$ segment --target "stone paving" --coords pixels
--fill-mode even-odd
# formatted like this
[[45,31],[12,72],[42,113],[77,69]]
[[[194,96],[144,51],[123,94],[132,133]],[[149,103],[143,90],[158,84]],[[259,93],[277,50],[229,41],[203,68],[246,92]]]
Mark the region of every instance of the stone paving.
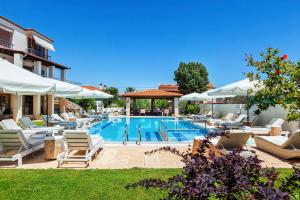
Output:
[[[151,155],[145,155],[144,152],[149,151],[163,146],[161,145],[151,145],[147,144],[141,145],[129,144],[125,146],[117,144],[105,144],[104,148],[96,157],[91,163],[88,168],[97,169],[122,169],[138,167],[141,168],[179,168],[183,167],[183,163],[181,162],[180,157],[174,155],[168,152],[157,152]],[[44,159],[44,152],[40,151],[24,159],[22,167],[16,167],[16,163],[0,163],[0,168],[15,168],[34,169],[38,169],[57,168],[57,160],[48,161]],[[294,164],[300,166],[300,160],[288,161],[282,160],[267,153],[263,152],[252,147],[249,149],[255,150],[259,158],[259,159],[263,160],[262,166],[281,168],[291,168]],[[85,165],[80,163],[76,163],[72,164],[67,164],[63,165],[63,168],[72,168],[85,169]],[[188,144],[182,144],[178,145],[169,145],[176,148],[181,151],[186,151],[188,148]]]

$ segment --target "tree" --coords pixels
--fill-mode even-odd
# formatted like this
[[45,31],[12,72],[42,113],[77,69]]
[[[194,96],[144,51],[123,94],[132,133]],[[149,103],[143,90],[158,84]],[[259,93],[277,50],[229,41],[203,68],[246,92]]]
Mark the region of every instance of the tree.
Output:
[[201,63],[195,62],[191,62],[187,63],[181,62],[179,65],[178,69],[174,72],[174,79],[177,83],[179,87],[179,90],[184,94],[188,94],[194,92],[201,93],[207,91],[208,86],[209,82],[208,77],[208,73],[205,66]]
[[131,87],[127,87],[125,90],[125,93],[131,93],[135,91],[135,88]]
[[113,95],[113,98],[107,99],[109,100],[104,101],[105,107],[107,107],[112,104],[117,104],[117,102],[119,98],[119,92],[117,88],[113,87],[109,87],[107,88],[103,91],[109,94]]
[[94,99],[70,99],[70,100],[79,105],[87,111],[90,110],[96,110],[96,100]]
[[[260,83],[255,86],[257,91],[255,92],[253,97],[250,100],[247,106],[249,108],[256,104],[257,107],[256,114],[258,114],[262,111],[266,110],[270,107],[275,107],[276,105],[280,105],[284,108],[288,110],[287,120],[295,120],[300,119],[300,60],[296,63],[288,59],[287,54],[279,55],[279,50],[272,48],[268,48],[266,52],[260,53],[261,60],[255,60],[252,55],[247,56],[246,59],[248,66],[254,67],[254,71],[248,73],[247,75],[250,80],[256,80]],[[260,86],[261,83],[263,87]]]
[[169,100],[163,99],[156,99],[155,102],[155,106],[156,108],[165,109],[169,107],[170,105],[168,101]]

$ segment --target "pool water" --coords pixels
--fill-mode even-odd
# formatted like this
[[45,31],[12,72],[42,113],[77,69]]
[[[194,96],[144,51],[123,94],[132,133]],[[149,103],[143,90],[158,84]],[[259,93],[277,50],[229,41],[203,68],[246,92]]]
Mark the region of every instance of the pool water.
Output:
[[206,135],[206,131],[203,127],[196,126],[189,122],[180,120],[176,120],[169,118],[156,117],[158,118],[120,118],[105,120],[97,124],[90,128],[90,134],[99,134],[103,137],[105,141],[118,142],[124,141],[124,130],[127,123],[128,129],[128,142],[136,142],[138,139],[138,129],[140,125],[141,137],[141,142],[160,142],[164,141],[164,140],[160,133],[162,126],[167,130],[168,137],[168,141],[177,142],[192,141],[195,136],[202,135]]

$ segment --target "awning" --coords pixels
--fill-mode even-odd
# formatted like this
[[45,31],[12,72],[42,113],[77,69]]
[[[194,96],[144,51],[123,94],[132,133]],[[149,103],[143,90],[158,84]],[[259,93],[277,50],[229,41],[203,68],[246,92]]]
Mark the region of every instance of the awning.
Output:
[[81,87],[76,85],[61,81],[53,79],[48,78],[44,78],[48,81],[54,84],[55,84],[55,96],[60,97],[76,96],[82,89]]
[[6,27],[2,25],[0,25],[0,29],[2,29],[8,32],[13,33],[13,30]]
[[33,37],[36,43],[41,46],[47,49],[55,52],[55,50],[53,44],[50,43],[44,40],[43,40],[37,36],[33,35]]
[[0,59],[0,91],[13,94],[24,95],[47,94],[54,93],[55,89],[55,84],[51,83],[47,81],[42,77],[29,71],[15,65],[1,58]]

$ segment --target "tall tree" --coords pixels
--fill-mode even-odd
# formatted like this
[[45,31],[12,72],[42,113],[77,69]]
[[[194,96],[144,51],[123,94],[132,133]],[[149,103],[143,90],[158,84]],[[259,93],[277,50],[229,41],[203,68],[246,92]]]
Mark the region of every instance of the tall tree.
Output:
[[113,98],[111,98],[106,101],[104,101],[105,107],[107,107],[111,105],[112,104],[118,104],[119,97],[119,93],[118,88],[112,87],[108,87],[103,91],[109,94],[113,95]]
[[205,66],[201,63],[195,62],[191,62],[187,63],[181,62],[179,65],[178,69],[174,72],[174,79],[177,83],[179,87],[179,90],[184,94],[188,94],[194,92],[202,93],[203,92],[207,91],[208,86],[209,82],[208,77],[208,73]]
[[131,87],[127,87],[125,90],[125,93],[130,93],[135,91],[135,88]]
[[260,59],[258,60],[254,59],[252,55],[246,57],[246,60],[249,66],[253,67],[254,71],[248,73],[247,76],[252,80],[257,80],[263,85],[263,89],[258,85],[256,86],[258,91],[254,93],[254,96],[250,100],[248,107],[249,108],[254,105],[258,106],[256,112],[258,114],[262,111],[266,110],[270,107],[275,107],[276,105],[280,105],[289,111],[287,117],[288,120],[295,120],[300,119],[300,60],[296,63],[288,59],[288,57],[286,54],[280,55],[278,49],[268,48],[266,52],[260,53]]

